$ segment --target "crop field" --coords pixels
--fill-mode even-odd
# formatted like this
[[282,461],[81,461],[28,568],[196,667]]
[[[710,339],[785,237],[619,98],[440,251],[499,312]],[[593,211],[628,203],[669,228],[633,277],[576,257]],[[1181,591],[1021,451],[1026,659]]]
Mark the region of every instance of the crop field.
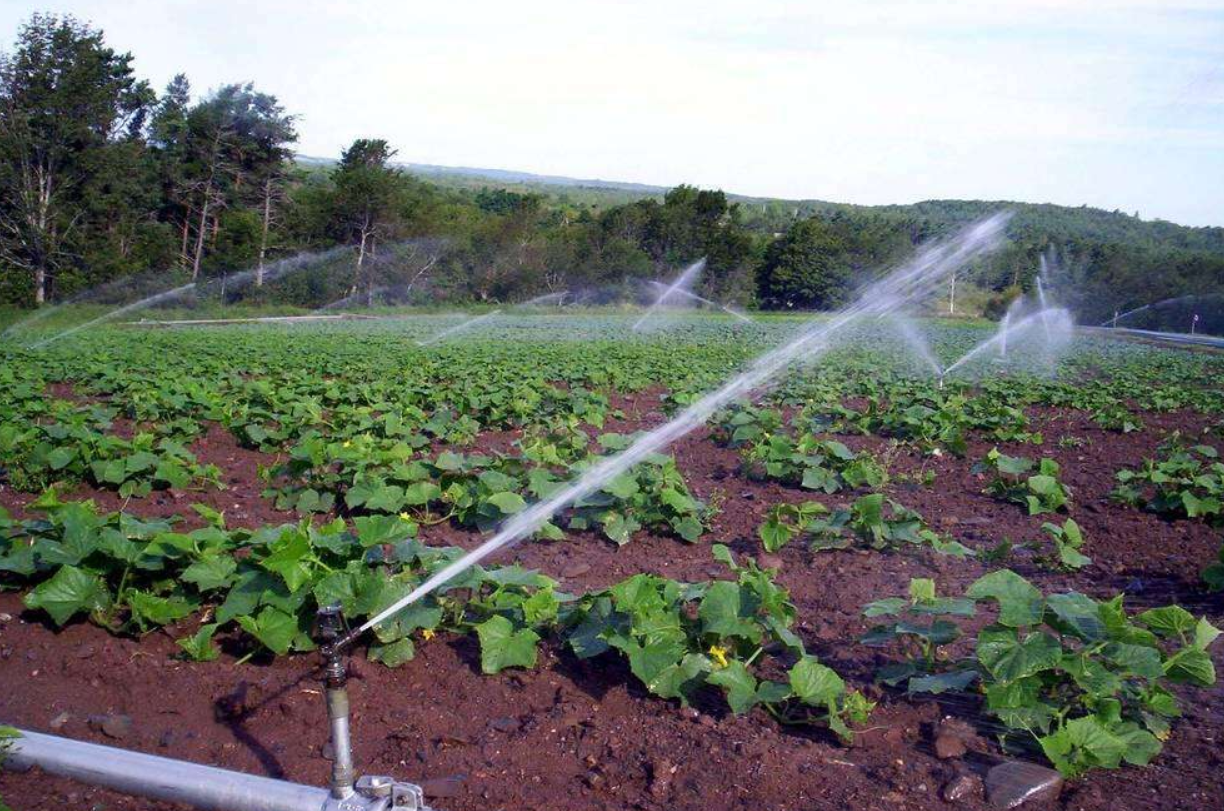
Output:
[[[418,783],[440,809],[929,809],[1002,807],[1033,781],[1006,763],[1038,765],[1062,790],[1024,805],[1075,809],[1224,808],[1224,693],[1216,679],[1224,605],[1224,355],[1071,331],[1055,353],[1044,342],[989,344],[995,325],[924,319],[899,330],[867,318],[658,449],[384,620],[359,642],[350,665],[356,759],[363,769]],[[0,717],[21,727],[322,786],[332,765],[311,626],[319,607],[338,603],[353,627],[371,619],[572,481],[582,479],[802,330],[810,317],[672,314],[635,333],[633,313],[556,311],[487,317],[401,313],[371,320],[157,329],[110,323],[42,346],[0,343]],[[43,774],[4,774],[0,796],[16,809],[162,807]]]

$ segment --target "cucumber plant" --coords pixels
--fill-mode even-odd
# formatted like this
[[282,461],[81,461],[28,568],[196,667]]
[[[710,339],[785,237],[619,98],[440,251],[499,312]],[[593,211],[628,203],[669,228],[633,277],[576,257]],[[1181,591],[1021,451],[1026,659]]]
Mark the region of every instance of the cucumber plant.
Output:
[[799,536],[807,537],[813,551],[844,549],[856,545],[878,550],[895,550],[905,545],[926,545],[941,553],[959,556],[972,556],[974,551],[953,540],[942,536],[927,527],[920,514],[877,492],[857,498],[848,508],[833,510],[818,502],[806,502],[802,504],[782,504],[772,507],[757,530],[766,551],[775,552]]
[[[1076,591],[1046,595],[1016,573],[1003,568],[976,580],[961,599],[938,598],[930,581],[913,581],[909,599],[893,598],[868,604],[863,612],[870,617],[900,616],[899,621],[874,627],[863,641],[876,646],[893,645],[910,654],[905,661],[885,667],[878,676],[889,683],[905,683],[911,693],[959,691],[976,682],[987,712],[1007,728],[1003,742],[1032,741],[1062,774],[1073,777],[1094,768],[1118,768],[1123,762],[1143,766],[1159,753],[1181,711],[1172,686],[1181,683],[1207,688],[1215,683],[1215,669],[1207,649],[1220,633],[1206,618],[1197,618],[1176,604],[1131,615],[1124,610],[1122,595],[1100,602]],[[973,656],[957,660],[941,648],[963,635],[951,617],[970,617],[985,600],[997,604],[996,620],[976,633]],[[930,622],[913,621],[914,616],[929,616]]]
[[1172,518],[1200,519],[1212,525],[1224,526],[1224,466],[1215,447],[1205,444],[1186,446],[1180,434],[1174,434],[1159,447],[1157,459],[1145,459],[1140,467],[1123,469],[1115,475],[1119,483],[1113,494],[1116,501]]
[[989,473],[991,477],[984,491],[1000,499],[1025,506],[1029,515],[1052,513],[1066,510],[1070,502],[1071,490],[1059,480],[1060,467],[1054,459],[1042,458],[1036,466],[1036,473],[1028,475],[1034,468],[1033,460],[1023,457],[1015,457],[1001,454],[996,446],[985,457],[973,466],[974,474]]

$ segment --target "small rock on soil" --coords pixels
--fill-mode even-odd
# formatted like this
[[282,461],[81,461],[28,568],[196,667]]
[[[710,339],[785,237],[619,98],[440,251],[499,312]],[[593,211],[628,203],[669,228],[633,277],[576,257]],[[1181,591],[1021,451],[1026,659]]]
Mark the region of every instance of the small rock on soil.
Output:
[[1015,761],[1010,761],[991,768],[986,777],[986,785],[988,800],[993,807],[1000,809],[1011,809],[1033,800],[1051,800],[1057,797],[1061,791],[1063,779],[1058,772],[1035,764]]
[[941,792],[942,798],[947,802],[957,802],[966,799],[980,797],[983,791],[982,780],[975,775],[965,774],[957,777],[945,784]]
[[119,714],[107,714],[90,717],[88,722],[90,727],[111,738],[120,740],[126,738],[132,730],[133,722],[130,716]]

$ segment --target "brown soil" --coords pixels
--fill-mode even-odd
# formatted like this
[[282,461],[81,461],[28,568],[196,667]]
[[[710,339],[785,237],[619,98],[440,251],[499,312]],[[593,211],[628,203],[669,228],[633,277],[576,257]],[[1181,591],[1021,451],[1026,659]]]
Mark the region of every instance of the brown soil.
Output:
[[[781,576],[800,612],[799,630],[810,650],[882,703],[856,745],[845,748],[825,732],[786,730],[762,713],[732,717],[715,700],[691,710],[650,696],[613,659],[581,663],[561,649],[545,646],[536,670],[481,676],[474,640],[441,638],[419,645],[417,659],[394,671],[355,658],[352,688],[358,761],[363,769],[428,784],[440,809],[651,809],[934,809],[950,807],[940,793],[958,774],[983,771],[1001,758],[990,727],[971,700],[913,700],[875,688],[870,677],[886,656],[851,642],[867,628],[858,611],[868,600],[904,593],[910,576],[933,577],[943,593],[957,593],[991,567],[918,550],[888,555],[849,550],[814,554],[796,542],[781,551]],[[192,664],[175,660],[170,630],[137,641],[115,638],[82,622],[57,632],[8,593],[0,599],[0,685],[0,718],[20,726],[64,735],[314,784],[327,781],[323,706],[310,656],[238,665],[228,651],[218,663]],[[1169,522],[1110,502],[1114,471],[1143,459],[1172,430],[1195,433],[1210,421],[1192,413],[1146,415],[1147,430],[1129,436],[1104,432],[1078,412],[1044,410],[1031,413],[1045,434],[1045,445],[1002,445],[1005,453],[1056,458],[1073,493],[1072,515],[1084,529],[1092,564],[1077,574],[1049,573],[1029,550],[1019,550],[1005,563],[1049,590],[1074,588],[1099,597],[1126,590],[1131,608],[1177,601],[1222,622],[1224,598],[1203,593],[1198,574],[1215,556],[1222,538],[1198,521]],[[742,477],[738,455],[697,432],[672,449],[695,494],[722,505],[708,536],[695,546],[642,532],[622,549],[587,533],[554,543],[527,543],[502,556],[558,577],[570,591],[603,586],[641,570],[689,580],[725,576],[707,548],[719,541],[741,554],[757,555],[756,526],[773,503],[814,499],[841,506],[856,494],[827,497]],[[1185,716],[1153,766],[1092,775],[1067,785],[1056,807],[1087,810],[1224,808],[1224,687],[1186,692]],[[890,495],[969,547],[990,548],[1000,540],[1041,541],[1045,519],[980,493],[984,483],[970,468],[993,444],[975,440],[965,458],[924,457],[903,448],[892,453]],[[291,520],[261,499],[255,465],[271,459],[237,447],[227,432],[213,425],[195,452],[221,467],[230,490],[178,498],[166,493],[127,504],[142,515],[184,513],[193,499],[224,509],[235,525]],[[57,778],[4,774],[0,793],[16,810],[73,807],[136,809],[156,805]],[[946,713],[969,720],[979,731],[967,755],[940,760],[933,747],[934,727]],[[615,405],[626,413],[603,430],[629,431],[663,420],[656,391]],[[116,741],[93,727],[89,719],[110,712],[133,718],[131,734]],[[474,546],[481,536],[446,525],[423,529],[425,541]],[[876,437],[848,437],[847,444],[884,453],[889,443]],[[926,468],[936,471],[934,486],[916,486],[908,478]],[[980,796],[956,801],[963,808],[985,808]],[[1060,447],[1063,435],[1084,439],[1080,447]],[[120,505],[105,493],[87,493],[112,508]]]

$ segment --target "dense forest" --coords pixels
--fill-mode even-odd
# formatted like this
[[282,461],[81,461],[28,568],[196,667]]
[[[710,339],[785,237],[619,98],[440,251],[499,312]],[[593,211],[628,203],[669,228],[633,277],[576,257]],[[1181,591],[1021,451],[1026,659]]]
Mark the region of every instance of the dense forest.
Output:
[[37,307],[127,276],[165,287],[250,271],[254,301],[265,287],[263,271],[305,251],[323,254],[331,271],[276,286],[275,299],[310,306],[393,290],[398,300],[417,303],[518,301],[562,290],[613,291],[667,275],[700,257],[708,259],[700,291],[712,299],[765,308],[822,308],[844,302],[871,271],[900,260],[921,243],[995,209],[1013,208],[1008,246],[961,276],[992,312],[1032,285],[1042,254],[1051,261],[1060,295],[1086,322],[1171,296],[1224,293],[1224,228],[1190,228],[1097,209],[982,201],[929,201],[911,205],[864,207],[817,201],[761,200],[684,186],[658,193],[621,184],[606,188],[424,175],[396,164],[397,149],[374,133],[351,144],[335,162],[296,159],[297,120],[273,95],[241,81],[198,96],[182,74],[159,92],[136,74],[133,56],[108,48],[103,33],[71,17],[44,14],[31,17],[0,61],[0,304]]

